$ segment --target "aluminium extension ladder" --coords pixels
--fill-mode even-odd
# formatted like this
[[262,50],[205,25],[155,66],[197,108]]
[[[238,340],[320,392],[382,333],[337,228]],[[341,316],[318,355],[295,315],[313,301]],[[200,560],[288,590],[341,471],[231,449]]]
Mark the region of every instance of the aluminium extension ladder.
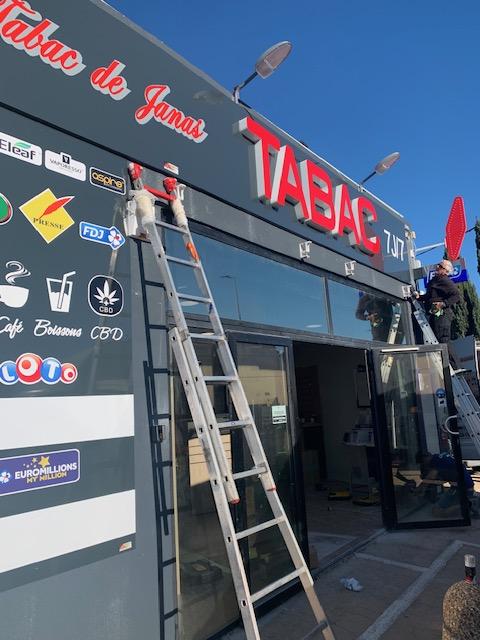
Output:
[[[460,418],[462,424],[466,429],[475,446],[480,458],[480,406],[472,392],[467,382],[463,376],[461,370],[455,370],[450,364],[450,372],[451,376],[453,393],[456,407],[458,414],[456,417]],[[438,341],[430,325],[423,309],[419,302],[413,297],[411,301],[414,308],[414,315],[423,333],[425,344],[438,344]],[[449,418],[448,417],[444,427],[451,433],[459,433],[450,431],[448,425]]]
[[[276,490],[275,482],[268,463],[205,273],[190,232],[187,219],[180,196],[180,190],[174,178],[165,178],[164,183],[167,194],[143,185],[140,166],[132,163],[129,168],[133,189],[129,195],[136,204],[136,217],[151,243],[173,315],[175,325],[168,334],[178,367],[196,431],[204,453],[214,500],[224,540],[235,589],[247,640],[260,640],[253,604],[275,590],[299,577],[317,622],[314,631],[321,631],[325,640],[334,640],[334,635],[315,592],[312,578]],[[250,590],[238,541],[272,527],[278,527],[292,560],[295,570],[254,593]],[[259,477],[274,517],[270,520],[242,531],[236,532],[229,505],[241,501],[234,481],[249,477]],[[237,473],[231,472],[221,438],[221,430],[242,429],[253,460],[253,468]],[[238,420],[218,423],[206,385],[227,385]],[[182,300],[206,304],[213,332],[190,333],[182,307]],[[220,376],[204,376],[193,343],[204,340],[215,344],[224,375]],[[202,296],[177,292],[169,263],[179,264],[193,269]],[[185,244],[187,259],[166,255],[158,227],[180,234]],[[176,224],[169,224],[155,219],[155,201],[160,198],[169,199]]]

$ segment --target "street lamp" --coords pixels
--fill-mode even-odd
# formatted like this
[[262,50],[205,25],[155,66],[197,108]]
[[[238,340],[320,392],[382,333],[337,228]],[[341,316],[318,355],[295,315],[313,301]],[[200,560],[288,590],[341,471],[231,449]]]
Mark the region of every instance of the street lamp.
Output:
[[270,76],[286,58],[290,53],[293,45],[287,41],[281,41],[268,49],[257,59],[254,72],[242,82],[234,87],[233,92],[233,99],[235,103],[239,103],[240,90],[253,80],[255,77],[259,76],[264,79]]
[[240,309],[239,295],[236,277],[228,274],[226,274],[219,277],[222,278],[232,280],[233,283],[236,302],[237,310],[238,317],[241,322],[242,319]]
[[388,170],[397,162],[400,157],[400,152],[393,152],[378,162],[375,167],[373,171],[364,179],[359,183],[361,187],[372,177],[377,174],[383,174]]

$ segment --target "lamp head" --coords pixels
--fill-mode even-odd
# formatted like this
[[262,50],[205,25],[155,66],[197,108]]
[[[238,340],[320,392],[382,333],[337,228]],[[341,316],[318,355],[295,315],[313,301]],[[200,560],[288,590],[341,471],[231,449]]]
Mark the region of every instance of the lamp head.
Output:
[[260,77],[264,79],[270,76],[287,57],[290,53],[292,49],[292,44],[288,41],[282,41],[268,48],[257,60],[255,66],[255,71]]
[[387,156],[377,163],[375,167],[375,173],[382,174],[388,170],[397,162],[400,157],[400,152],[393,152]]

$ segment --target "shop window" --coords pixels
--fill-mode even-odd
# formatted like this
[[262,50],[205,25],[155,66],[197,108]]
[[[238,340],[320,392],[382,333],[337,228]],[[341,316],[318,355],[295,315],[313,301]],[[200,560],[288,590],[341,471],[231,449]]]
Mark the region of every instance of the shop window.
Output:
[[[317,333],[328,333],[328,328],[325,298],[325,283],[323,278],[310,273],[202,236],[195,235],[195,244],[200,254],[219,313],[223,318],[259,324],[271,325]],[[183,293],[203,295],[199,290],[191,269],[178,265],[173,265],[172,270],[177,288]],[[185,252],[178,244],[178,238],[168,238],[168,254],[184,257]],[[204,315],[207,311],[206,306],[188,300],[188,313]]]
[[404,331],[402,314],[404,305],[393,299],[373,294],[333,281],[329,280],[328,287],[331,310],[333,330],[335,335],[366,340],[372,340],[397,344],[404,342]]

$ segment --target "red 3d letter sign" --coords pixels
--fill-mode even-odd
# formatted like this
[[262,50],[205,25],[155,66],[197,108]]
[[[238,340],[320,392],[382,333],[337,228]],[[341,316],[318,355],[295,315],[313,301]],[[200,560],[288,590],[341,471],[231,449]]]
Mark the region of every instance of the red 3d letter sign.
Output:
[[[60,41],[50,37],[60,27],[49,19],[43,19],[40,13],[32,9],[29,3],[24,0],[0,0],[0,37],[5,43],[13,46],[31,56],[37,56],[45,63],[55,69],[59,69],[69,76],[79,74],[85,67],[82,61],[81,53]],[[25,17],[37,24],[33,26],[22,20],[19,16]]]
[[350,245],[369,255],[379,254],[381,248],[379,237],[372,235],[371,223],[377,221],[377,214],[372,202],[362,196],[351,200],[347,185],[343,183],[334,187],[327,172],[309,159],[303,161],[297,164],[292,147],[283,145],[277,137],[250,117],[246,117],[238,123],[238,131],[254,144],[254,156],[256,179],[256,194],[262,202],[277,207],[292,204],[298,220],[333,236],[346,236]]

